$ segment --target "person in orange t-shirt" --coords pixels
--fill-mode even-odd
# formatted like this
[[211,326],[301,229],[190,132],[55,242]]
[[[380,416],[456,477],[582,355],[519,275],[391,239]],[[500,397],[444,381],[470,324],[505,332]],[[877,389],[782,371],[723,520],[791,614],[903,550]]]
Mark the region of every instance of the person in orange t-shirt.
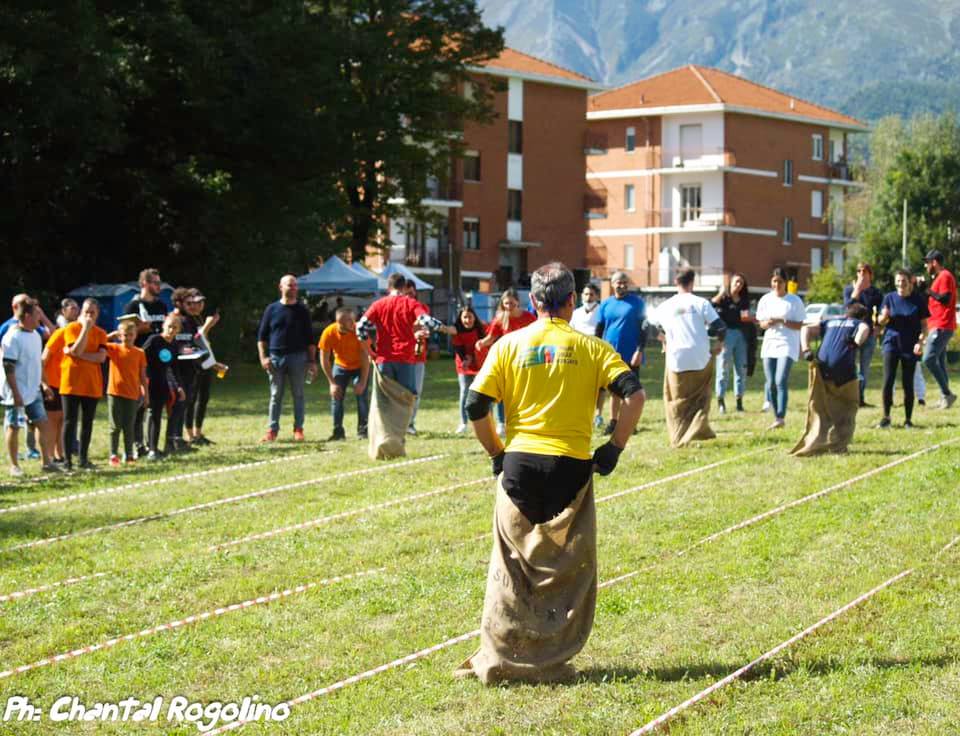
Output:
[[135,422],[138,410],[146,394],[147,379],[146,372],[146,357],[144,351],[135,345],[138,320],[126,319],[121,322],[119,329],[123,343],[107,343],[106,349],[110,362],[108,386],[107,390],[110,421],[110,465],[117,468],[120,464],[119,451],[119,439],[122,431],[124,446],[124,458],[127,464],[135,462],[136,456],[134,452]]
[[103,379],[101,365],[106,359],[107,333],[95,324],[99,315],[99,304],[96,299],[88,298],[83,302],[80,319],[64,328],[64,355],[61,365],[61,379],[60,388],[64,417],[62,437],[67,470],[72,470],[72,459],[79,421],[80,423],[79,467],[86,470],[95,469],[88,456],[97,404],[103,393]]
[[44,348],[42,359],[43,364],[42,385],[44,393],[44,405],[48,417],[50,434],[53,439],[52,447],[55,462],[64,463],[63,440],[63,412],[60,391],[61,377],[65,343],[64,335],[66,326],[57,329],[51,334]]
[[327,441],[345,440],[343,424],[345,391],[347,386],[352,384],[357,403],[358,419],[357,438],[366,439],[369,404],[368,382],[370,367],[370,361],[365,347],[356,335],[355,315],[352,309],[341,307],[336,310],[335,321],[324,330],[318,343],[321,367],[330,385],[331,409],[334,424],[333,433]]

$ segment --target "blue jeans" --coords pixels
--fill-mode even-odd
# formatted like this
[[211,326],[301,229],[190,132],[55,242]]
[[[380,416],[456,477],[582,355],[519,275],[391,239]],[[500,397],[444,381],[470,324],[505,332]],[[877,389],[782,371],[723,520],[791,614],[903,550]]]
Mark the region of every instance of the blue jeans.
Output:
[[788,382],[791,367],[794,361],[790,357],[771,358],[763,358],[764,369],[766,380],[766,394],[772,406],[776,418],[783,419],[786,413],[788,397]]
[[945,398],[950,395],[949,381],[947,372],[946,355],[947,345],[955,331],[938,328],[930,331],[924,350],[923,359],[923,364],[931,374],[939,385],[942,394]]
[[861,402],[863,401],[868,380],[870,367],[876,346],[876,336],[870,335],[862,346],[858,350],[858,375],[860,390],[860,396]]
[[[344,406],[348,387],[353,387],[359,382],[362,372],[358,369],[349,370],[334,364],[333,371],[334,383],[343,389],[343,398],[338,400],[331,398],[331,410],[333,418],[334,432],[343,433]],[[363,393],[356,396],[358,417],[357,430],[359,434],[366,433],[369,408],[369,381]]]
[[469,419],[466,410],[466,402],[469,389],[475,376],[458,374],[458,380],[460,392],[459,395],[459,400],[461,423],[465,425],[469,423]]
[[294,430],[303,429],[305,416],[305,404],[304,391],[307,363],[307,355],[306,351],[282,355],[270,354],[270,360],[272,368],[269,374],[270,390],[269,413],[269,427],[272,432],[279,432],[284,389],[289,382],[294,404]]
[[731,365],[735,376],[734,391],[736,398],[743,397],[745,390],[747,355],[747,347],[745,337],[740,329],[731,329],[726,332],[722,354],[718,355],[716,381],[716,392],[718,399],[723,399],[726,392],[728,374]]
[[416,418],[420,403],[425,375],[425,363],[414,363],[414,368],[416,391],[416,399],[412,416],[410,422],[410,427],[414,427]]
[[385,362],[378,365],[381,375],[388,377],[396,381],[412,393],[417,394],[417,390],[415,364],[411,363]]

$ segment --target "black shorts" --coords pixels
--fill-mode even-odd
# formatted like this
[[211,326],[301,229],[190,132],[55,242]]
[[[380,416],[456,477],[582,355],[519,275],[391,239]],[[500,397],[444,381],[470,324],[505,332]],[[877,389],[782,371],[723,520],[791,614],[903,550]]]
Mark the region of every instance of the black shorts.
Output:
[[59,389],[51,386],[49,387],[52,394],[52,397],[48,399],[44,395],[44,407],[47,412],[58,412],[62,411],[62,404]]
[[520,452],[507,452],[504,457],[502,483],[504,489],[515,505],[532,524],[544,523],[558,515],[569,505],[591,477],[593,466],[592,459],[584,460],[561,456],[551,456]]

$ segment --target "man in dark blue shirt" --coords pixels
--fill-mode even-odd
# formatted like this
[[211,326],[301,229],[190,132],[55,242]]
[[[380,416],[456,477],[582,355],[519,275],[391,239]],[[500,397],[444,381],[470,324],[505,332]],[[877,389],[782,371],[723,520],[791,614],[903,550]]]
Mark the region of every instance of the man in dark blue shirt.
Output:
[[843,293],[844,306],[848,307],[852,304],[862,304],[866,309],[866,316],[864,320],[868,326],[869,332],[867,339],[858,349],[857,353],[860,394],[860,407],[866,407],[865,391],[869,375],[869,371],[876,345],[876,333],[875,317],[879,311],[884,295],[878,288],[872,285],[873,271],[869,263],[861,262],[857,266],[857,276],[854,282],[845,287]]
[[317,375],[316,352],[310,314],[305,305],[298,301],[298,287],[296,275],[287,274],[281,280],[279,286],[281,298],[267,307],[262,317],[258,332],[258,351],[261,365],[268,375],[270,383],[269,427],[261,442],[271,442],[276,440],[279,430],[284,388],[289,383],[294,403],[294,439],[301,442],[304,438],[305,403],[304,388],[307,374],[313,379]]

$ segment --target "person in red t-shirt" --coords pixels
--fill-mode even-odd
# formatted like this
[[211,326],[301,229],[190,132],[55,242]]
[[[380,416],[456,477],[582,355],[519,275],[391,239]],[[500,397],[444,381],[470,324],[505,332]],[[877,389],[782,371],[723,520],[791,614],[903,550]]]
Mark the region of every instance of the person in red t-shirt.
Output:
[[927,322],[929,331],[923,354],[923,364],[934,377],[940,388],[942,396],[937,408],[949,408],[958,398],[950,390],[946,364],[946,354],[947,346],[956,329],[957,282],[953,274],[945,268],[943,254],[938,250],[931,250],[925,257],[926,270],[933,279],[928,292],[928,305],[929,317]]
[[416,361],[415,349],[417,341],[426,338],[430,331],[439,329],[443,324],[431,317],[423,305],[403,293],[407,279],[401,274],[393,272],[388,279],[388,296],[378,299],[366,311],[357,324],[357,336],[363,341],[369,339],[372,328],[376,330],[375,348],[377,368],[381,374],[398,382],[413,394],[417,394],[415,365]]
[[[475,344],[477,350],[487,350],[498,340],[505,335],[532,324],[536,321],[536,316],[521,309],[517,291],[513,288],[508,288],[501,294],[496,313],[494,318],[488,327],[486,336]],[[498,403],[497,408],[497,433],[501,436],[505,436],[505,424],[503,403]]]
[[460,310],[454,327],[455,333],[451,341],[454,353],[460,391],[459,401],[461,422],[456,431],[457,435],[465,433],[469,425],[466,409],[466,401],[471,383],[481,367],[486,356],[486,350],[476,350],[486,333],[486,327],[470,306],[463,306]]

